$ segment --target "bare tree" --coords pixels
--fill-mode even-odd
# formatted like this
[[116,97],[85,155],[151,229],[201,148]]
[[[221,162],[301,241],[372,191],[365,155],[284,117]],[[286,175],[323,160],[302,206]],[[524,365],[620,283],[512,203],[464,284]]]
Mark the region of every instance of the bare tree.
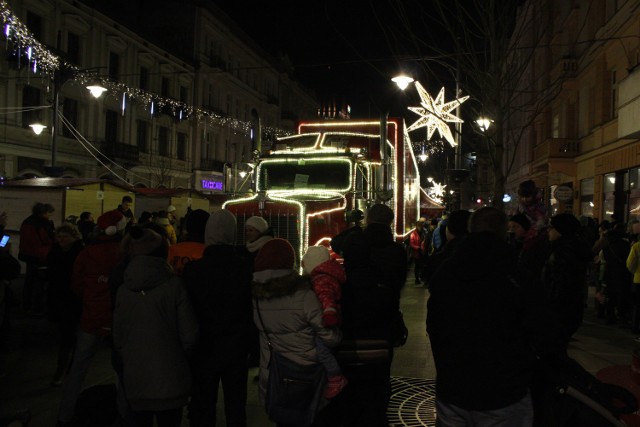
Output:
[[[392,0],[391,3],[402,25],[384,29],[390,42],[396,46],[404,45],[405,56],[398,55],[405,63],[413,61],[421,65],[425,76],[449,75],[448,83],[458,83],[461,95],[470,95],[471,99],[462,107],[467,121],[486,116],[494,122],[487,133],[475,125],[465,125],[465,145],[488,159],[493,173],[492,203],[501,208],[506,181],[513,168],[521,142],[527,137],[527,132],[532,131],[534,122],[558,94],[562,84],[562,76],[550,82],[550,26],[554,6],[550,0],[524,1],[484,0],[467,1],[461,0],[404,1]],[[471,130],[475,135],[466,134]]]

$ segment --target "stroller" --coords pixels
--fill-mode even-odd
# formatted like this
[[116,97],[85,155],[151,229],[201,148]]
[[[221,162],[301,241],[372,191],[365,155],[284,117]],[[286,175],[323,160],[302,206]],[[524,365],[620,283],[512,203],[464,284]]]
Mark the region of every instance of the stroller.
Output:
[[603,383],[587,371],[576,361],[567,357],[559,360],[542,362],[532,391],[534,403],[534,425],[541,427],[591,427],[630,426],[620,419],[627,414],[632,414],[638,410],[638,403],[635,395],[628,390],[618,385]]

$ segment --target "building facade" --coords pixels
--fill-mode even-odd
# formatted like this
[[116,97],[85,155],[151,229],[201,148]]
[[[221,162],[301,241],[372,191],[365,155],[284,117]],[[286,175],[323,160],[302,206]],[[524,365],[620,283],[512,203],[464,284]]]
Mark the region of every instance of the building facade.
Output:
[[549,95],[550,90],[554,91],[542,112],[527,130],[526,135],[516,154],[517,163],[508,181],[509,192],[515,196],[518,183],[526,179],[533,179],[542,190],[551,214],[562,212],[604,220],[629,221],[640,217],[640,69],[640,0],[567,0],[550,2],[542,0],[528,0],[523,8],[546,7],[546,11],[542,15],[548,21],[531,27],[532,32],[547,29],[545,35],[534,34],[522,43],[540,39],[534,59],[528,69],[527,80],[534,93]]
[[[205,2],[147,2],[138,0],[101,2],[61,0],[15,0],[2,3],[5,43],[0,44],[0,106],[5,114],[0,117],[0,175],[6,178],[57,175],[80,178],[109,178],[139,187],[189,188],[213,192],[231,191],[230,185],[239,181],[232,175],[247,172],[258,142],[272,140],[276,135],[292,133],[298,120],[316,117],[318,106],[312,94],[291,78],[290,66],[265,52],[220,11]],[[85,88],[93,77],[109,90],[100,98],[95,100]],[[47,127],[42,134],[36,136],[29,126],[37,121]],[[39,43],[41,49],[29,49]],[[17,18],[25,28],[14,23]],[[57,109],[53,107],[57,92]],[[54,123],[55,110],[59,118]]]

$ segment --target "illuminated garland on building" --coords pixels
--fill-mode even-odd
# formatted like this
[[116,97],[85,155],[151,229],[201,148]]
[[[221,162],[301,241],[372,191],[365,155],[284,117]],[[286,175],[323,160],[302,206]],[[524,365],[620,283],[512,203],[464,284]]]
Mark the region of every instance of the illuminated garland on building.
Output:
[[[235,119],[219,115],[211,111],[198,108],[176,100],[167,98],[139,89],[130,87],[122,83],[109,80],[90,71],[83,70],[53,54],[41,43],[36,39],[26,26],[12,12],[5,0],[0,0],[0,15],[2,19],[3,31],[7,45],[10,41],[18,60],[18,66],[23,59],[28,69],[35,73],[40,72],[53,79],[55,73],[59,71],[69,72],[71,79],[75,80],[84,85],[98,82],[108,90],[109,95],[122,102],[123,115],[127,101],[141,103],[152,115],[158,111],[169,112],[178,120],[208,120],[215,124],[231,128],[236,133],[250,135],[252,124]],[[290,135],[290,132],[280,129],[268,127],[262,127],[263,133],[270,133],[274,135]]]

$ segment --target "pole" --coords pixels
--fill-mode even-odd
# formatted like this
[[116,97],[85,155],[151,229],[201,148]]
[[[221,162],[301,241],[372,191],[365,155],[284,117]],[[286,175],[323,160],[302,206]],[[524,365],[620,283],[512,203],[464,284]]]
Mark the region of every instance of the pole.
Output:
[[[456,144],[455,149],[455,169],[461,169],[461,140],[460,136],[461,130],[461,123],[455,123],[455,140]],[[459,95],[459,67],[456,63],[456,91],[455,98],[458,99]],[[456,108],[456,116],[460,118],[460,102],[458,102]]]
[[57,126],[59,103],[59,79],[58,72],[54,70],[53,85],[53,113],[51,129],[51,167],[53,171],[56,166],[57,146]]

